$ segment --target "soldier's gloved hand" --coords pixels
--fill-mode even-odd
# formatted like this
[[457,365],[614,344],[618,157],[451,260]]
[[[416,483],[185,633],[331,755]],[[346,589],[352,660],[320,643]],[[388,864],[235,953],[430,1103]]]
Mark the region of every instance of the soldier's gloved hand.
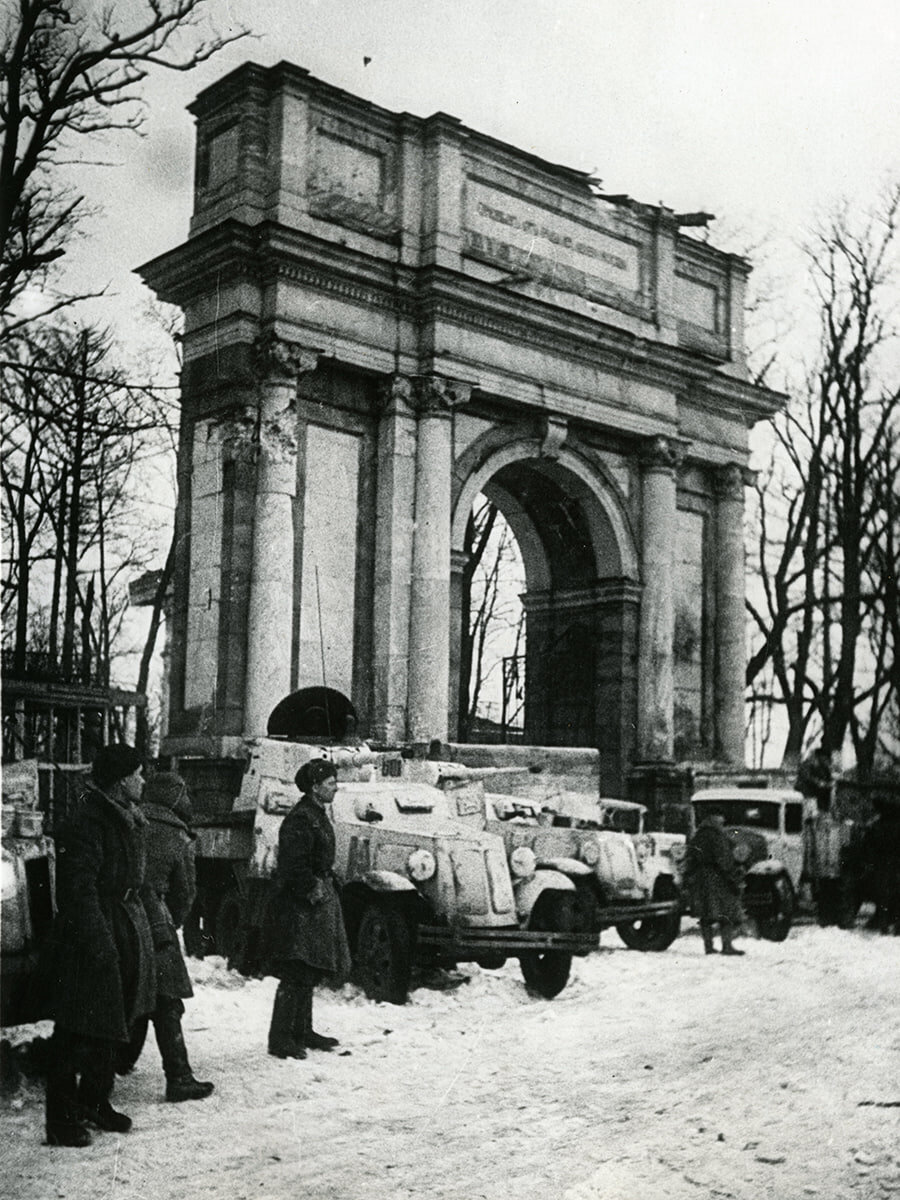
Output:
[[322,880],[317,879],[312,890],[308,896],[309,902],[314,905],[320,904],[326,899],[326,890]]

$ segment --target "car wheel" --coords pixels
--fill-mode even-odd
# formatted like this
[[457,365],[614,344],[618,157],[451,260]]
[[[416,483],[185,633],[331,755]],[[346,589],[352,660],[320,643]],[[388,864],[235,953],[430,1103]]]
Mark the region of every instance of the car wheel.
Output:
[[786,939],[790,930],[796,906],[793,889],[788,876],[782,875],[772,880],[769,884],[766,909],[766,915],[758,917],[758,928],[761,937],[765,939],[780,942]]
[[[644,952],[662,952],[668,949],[680,933],[681,917],[680,911],[661,916],[616,924],[616,930],[622,940],[628,948]],[[677,894],[674,884],[668,877],[662,877],[654,890],[653,899],[659,902],[677,899]]]
[[357,981],[369,998],[402,1005],[407,1001],[411,974],[413,937],[409,921],[402,911],[387,904],[371,903],[363,911],[356,940],[354,971]]
[[670,915],[616,924],[616,930],[622,940],[629,949],[645,952],[662,952],[668,949],[680,933],[680,913]]
[[[541,951],[528,951],[519,956],[523,976],[528,989],[546,999],[551,999],[562,991],[568,981],[571,969],[572,957],[571,953],[553,950]],[[576,927],[573,894],[547,891],[540,895],[533,908],[528,926],[530,930],[554,932],[571,932]]]

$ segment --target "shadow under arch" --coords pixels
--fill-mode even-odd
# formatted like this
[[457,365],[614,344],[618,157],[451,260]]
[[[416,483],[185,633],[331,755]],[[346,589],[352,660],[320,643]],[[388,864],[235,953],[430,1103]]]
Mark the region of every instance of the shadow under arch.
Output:
[[471,446],[456,464],[452,525],[453,569],[451,592],[451,679],[459,679],[466,522],[479,492],[497,505],[515,536],[523,562],[526,584],[525,740],[533,744],[595,746],[601,751],[602,786],[620,792],[633,749],[636,703],[637,618],[640,589],[637,550],[623,495],[607,471],[566,445],[552,455],[542,454],[539,438],[522,438],[498,444],[493,430]]

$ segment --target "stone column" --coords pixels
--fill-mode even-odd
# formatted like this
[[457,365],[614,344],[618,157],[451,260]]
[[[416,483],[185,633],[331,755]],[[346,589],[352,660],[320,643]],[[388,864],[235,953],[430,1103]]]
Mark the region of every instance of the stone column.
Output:
[[674,755],[674,604],[676,525],[676,471],[681,455],[681,445],[660,435],[649,440],[642,454],[642,583],[639,642],[637,755],[640,762],[672,762]]
[[375,541],[373,659],[374,703],[372,718],[372,733],[376,739],[392,743],[405,737],[409,654],[410,608],[415,492],[416,432],[413,381],[403,376],[395,376],[386,384],[381,397],[383,405],[378,430],[378,450]]
[[715,594],[716,598],[714,680],[715,712],[714,736],[716,757],[730,764],[743,765],[745,757],[745,682],[746,660],[745,623],[745,573],[743,527],[744,501],[744,475],[741,465],[730,464],[717,471],[715,479],[715,532],[716,554]]
[[257,471],[250,592],[247,635],[247,664],[244,711],[244,734],[250,737],[265,733],[271,708],[290,691],[292,630],[294,615],[294,543],[293,506],[297,483],[297,386],[300,375],[316,368],[318,355],[301,347],[271,336],[259,340],[255,349],[261,381],[256,437],[257,449]]
[[447,740],[449,696],[449,645],[452,436],[452,408],[469,400],[470,385],[437,376],[421,378],[415,391],[418,412],[415,476],[415,515],[412,562],[407,723],[410,740],[425,743],[435,738]]

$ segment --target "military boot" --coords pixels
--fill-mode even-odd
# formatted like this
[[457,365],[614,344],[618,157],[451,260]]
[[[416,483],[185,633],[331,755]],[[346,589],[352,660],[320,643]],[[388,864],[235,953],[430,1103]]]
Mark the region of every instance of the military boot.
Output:
[[722,922],[720,925],[722,941],[722,954],[729,956],[743,956],[745,952],[735,947],[732,940],[732,929],[730,923]]
[[715,954],[717,951],[714,945],[714,935],[713,926],[706,922],[702,922],[700,926],[703,940],[705,954]]
[[300,1043],[308,1048],[327,1052],[332,1050],[339,1044],[338,1039],[317,1033],[312,1027],[313,986],[301,988],[302,994],[298,1010],[298,1020],[295,1029],[295,1037]]
[[173,1005],[160,1005],[153,1017],[156,1036],[166,1078],[166,1101],[177,1102],[204,1099],[212,1093],[214,1086],[211,1082],[198,1081],[193,1075],[188,1058],[181,1025],[181,1006],[177,1002]]
[[130,1117],[114,1109],[109,1099],[109,1092],[104,1088],[96,1086],[95,1080],[83,1076],[78,1091],[78,1109],[80,1116],[87,1124],[103,1131],[121,1133],[128,1133],[133,1125]]
[[276,991],[268,1037],[268,1053],[278,1058],[289,1058],[302,1059],[306,1058],[306,1050],[302,1042],[297,1040],[296,1032],[301,1017],[300,1010],[303,988],[281,981]]
[[66,1064],[53,1064],[48,1072],[46,1084],[45,1124],[46,1144],[52,1146],[85,1147],[91,1144],[92,1139],[77,1105],[75,1072]]

